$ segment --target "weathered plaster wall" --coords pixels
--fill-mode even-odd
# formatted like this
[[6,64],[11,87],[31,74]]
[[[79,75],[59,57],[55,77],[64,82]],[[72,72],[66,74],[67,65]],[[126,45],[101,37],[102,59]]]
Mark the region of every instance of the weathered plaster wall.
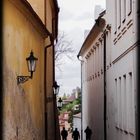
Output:
[[[30,17],[24,15],[20,9],[20,7],[17,7],[7,0],[5,0],[4,3],[4,42],[3,55],[4,57],[3,62],[4,65],[3,69],[4,73],[3,72],[4,82],[4,106],[3,111],[4,115],[3,119],[4,129],[4,140],[13,140],[17,139],[22,140],[43,140],[44,138],[44,109],[44,64],[44,40],[39,33],[34,27],[31,23],[29,19]],[[34,74],[32,79],[23,84],[17,85],[17,79],[16,79],[18,75],[29,75],[27,68],[26,59],[29,55],[31,50],[33,50],[34,54],[38,59],[36,71]]]
[[[136,138],[135,112],[136,106],[136,80],[137,82],[136,76],[137,78],[136,71],[136,64],[137,32],[136,20],[137,16],[137,1],[135,0],[132,1],[128,0],[122,8],[118,2],[117,4],[115,0],[106,0],[107,10],[106,8],[107,15],[106,17],[107,23],[111,25],[111,31],[106,37],[107,55],[106,64],[108,68],[106,72],[107,76],[106,82],[107,86],[107,139],[110,140],[124,140],[128,139],[131,140],[135,140]],[[123,16],[125,13],[125,20],[123,21],[124,17]],[[117,7],[121,9],[118,11]]]

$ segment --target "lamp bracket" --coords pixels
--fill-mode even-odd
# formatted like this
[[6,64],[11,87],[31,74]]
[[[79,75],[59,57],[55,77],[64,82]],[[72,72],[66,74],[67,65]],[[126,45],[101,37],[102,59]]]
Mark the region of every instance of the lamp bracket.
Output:
[[17,76],[17,84],[23,83],[27,81],[32,77],[30,76]]

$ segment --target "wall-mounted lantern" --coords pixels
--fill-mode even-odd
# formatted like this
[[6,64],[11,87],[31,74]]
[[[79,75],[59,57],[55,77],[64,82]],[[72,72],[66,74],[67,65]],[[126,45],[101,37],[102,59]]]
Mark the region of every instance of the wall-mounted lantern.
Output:
[[33,72],[35,72],[36,68],[36,61],[38,60],[35,56],[34,58],[33,51],[31,51],[30,54],[30,56],[26,58],[28,69],[29,73],[30,71],[30,76],[17,76],[17,82],[18,84],[23,83],[29,80],[30,78],[31,80],[33,76]]
[[60,97],[57,104],[58,109],[61,110],[63,102],[61,98],[62,97]]
[[56,84],[58,83],[55,81],[53,85],[54,94],[57,95],[58,95],[60,86]]

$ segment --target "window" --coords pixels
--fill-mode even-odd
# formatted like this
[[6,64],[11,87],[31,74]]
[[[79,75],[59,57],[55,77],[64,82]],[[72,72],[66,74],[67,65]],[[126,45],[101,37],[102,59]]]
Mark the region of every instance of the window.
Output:
[[122,107],[123,111],[122,110],[123,114],[123,129],[126,130],[127,126],[127,120],[126,122],[127,118],[126,120],[127,116],[126,113],[127,115],[127,102],[126,89],[126,75],[123,75],[123,100],[122,98],[123,104],[123,109]]
[[114,5],[115,3],[114,8],[114,15],[115,19],[114,20],[115,24],[114,28],[115,26],[114,33],[118,32],[117,31],[117,0],[115,0]]
[[128,94],[129,98],[129,123],[128,121],[129,125],[128,126],[129,132],[134,133],[134,122],[135,124],[134,119],[134,94],[132,80],[132,73],[130,72],[128,76],[129,76],[128,79],[128,92],[129,96]]
[[118,110],[119,116],[118,114],[119,118],[119,127],[122,128],[122,108],[121,110],[122,106],[121,95],[122,94],[121,87],[121,77],[119,77],[118,90],[118,97],[119,95],[118,100],[119,100],[118,103],[119,103],[118,106]]
[[125,22],[126,14],[126,0],[121,0],[121,10],[122,8],[121,13],[121,20],[123,24]]
[[118,126],[119,118],[119,114],[118,116],[119,112],[118,108],[119,102],[118,103],[119,100],[118,91],[117,87],[118,89],[117,77],[115,80],[115,91],[116,105],[116,115],[115,116],[116,120],[115,118],[117,127]]
[[134,94],[133,81],[132,72],[128,73],[130,74],[126,74],[115,79],[115,88],[116,104],[116,115],[115,117],[117,128],[122,131],[126,131],[131,133],[134,134],[135,126],[135,115],[134,98]]
[[92,56],[93,62],[93,76],[95,72],[95,50],[93,53],[93,58]]
[[127,15],[129,16],[131,14],[132,10],[132,0],[128,0],[127,5]]
[[117,0],[117,24],[118,30],[120,28],[121,24],[121,0]]

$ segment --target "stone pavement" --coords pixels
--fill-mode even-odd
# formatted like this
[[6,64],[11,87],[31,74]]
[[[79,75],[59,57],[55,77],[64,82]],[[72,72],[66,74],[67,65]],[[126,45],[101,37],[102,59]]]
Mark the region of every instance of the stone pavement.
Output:
[[68,135],[67,140],[72,140],[72,133],[68,133]]
[[[72,133],[68,133],[68,135],[67,140],[73,140],[72,137]],[[62,136],[61,139],[62,140]]]

